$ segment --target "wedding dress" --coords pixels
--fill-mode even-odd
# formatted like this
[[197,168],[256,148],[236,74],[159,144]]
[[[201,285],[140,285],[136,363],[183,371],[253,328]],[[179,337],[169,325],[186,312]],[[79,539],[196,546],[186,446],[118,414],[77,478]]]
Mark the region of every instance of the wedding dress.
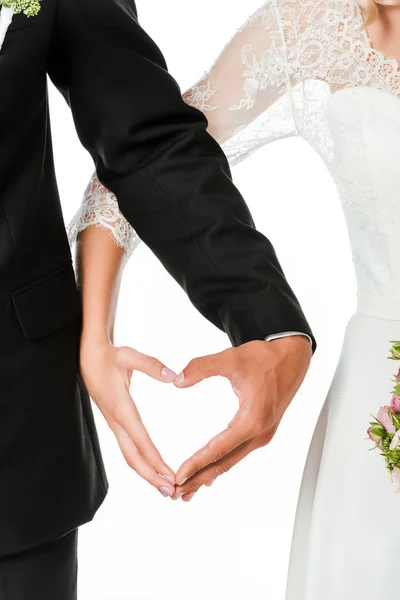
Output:
[[[286,600],[394,600],[399,597],[400,499],[395,493],[379,452],[370,452],[366,435],[370,414],[389,401],[395,364],[387,359],[391,340],[400,339],[400,140],[400,64],[373,46],[363,25],[361,11],[356,0],[268,0],[238,31],[207,74],[185,96],[186,101],[208,114],[210,132],[222,145],[233,166],[267,143],[290,136],[301,136],[316,150],[333,177],[341,199],[351,241],[358,291],[357,310],[348,323],[339,364],[314,434],[305,468],[298,505],[292,545]],[[80,210],[69,227],[71,245],[80,230],[92,223],[108,228],[119,244],[126,249],[128,257],[139,240],[118,210],[116,198],[101,186],[94,175]]]

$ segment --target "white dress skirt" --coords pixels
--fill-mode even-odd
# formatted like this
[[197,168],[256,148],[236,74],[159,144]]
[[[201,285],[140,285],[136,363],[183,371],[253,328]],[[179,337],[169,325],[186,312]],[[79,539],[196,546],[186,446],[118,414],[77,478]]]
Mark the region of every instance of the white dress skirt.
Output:
[[391,340],[400,339],[400,303],[375,299],[367,302],[360,299],[358,311],[348,323],[339,363],[315,430],[307,459],[298,504],[292,546],[286,600],[398,600],[400,596],[400,497],[394,493],[390,477],[378,450],[367,451],[375,445],[366,437],[370,414],[375,415],[381,405],[390,404],[393,377],[398,369],[398,363],[388,359]]

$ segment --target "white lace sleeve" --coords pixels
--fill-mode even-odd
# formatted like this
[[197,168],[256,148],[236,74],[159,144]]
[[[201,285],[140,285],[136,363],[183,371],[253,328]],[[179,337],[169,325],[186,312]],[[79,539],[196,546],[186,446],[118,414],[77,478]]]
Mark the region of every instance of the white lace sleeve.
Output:
[[[323,137],[314,115],[324,99],[325,84],[329,76],[332,82],[338,82],[343,69],[336,59],[335,48],[343,28],[333,16],[332,5],[340,0],[267,0],[239,29],[223,50],[212,67],[201,80],[184,94],[185,101],[205,113],[208,120],[208,131],[222,146],[231,164],[236,164],[267,143],[287,137],[301,135],[306,138],[308,130]],[[103,187],[94,174],[87,189],[81,208],[68,228],[70,243],[74,243],[79,232],[89,225],[94,224],[107,228],[118,244],[127,250],[128,258],[139,241],[138,236],[119,210],[116,198],[110,191]],[[314,82],[323,83],[322,92],[315,93]]]
[[[299,135],[301,113],[296,105],[292,87],[296,82],[296,77],[299,73],[295,56],[301,54],[300,44],[301,32],[307,22],[306,5],[311,6],[311,2],[304,0],[267,0],[236,33],[223,50],[212,67],[201,80],[184,94],[185,101],[204,112],[209,122],[208,131],[222,146],[231,164],[236,164],[267,143],[279,139]],[[313,47],[309,46],[309,55],[303,56],[308,67],[307,76],[312,74]]]
[[80,232],[90,225],[95,225],[103,228],[109,231],[117,244],[126,251],[126,261],[129,259],[133,251],[140,241],[140,239],[129,223],[120,211],[115,195],[101,184],[94,172],[85,192],[82,203],[80,208],[71,221],[67,228],[67,233],[70,245],[73,246]]

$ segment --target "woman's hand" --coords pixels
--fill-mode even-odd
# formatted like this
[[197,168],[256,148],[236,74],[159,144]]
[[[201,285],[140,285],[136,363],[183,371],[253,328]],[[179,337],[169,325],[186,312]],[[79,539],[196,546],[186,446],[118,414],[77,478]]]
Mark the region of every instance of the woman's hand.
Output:
[[95,343],[82,338],[81,344],[80,367],[82,377],[91,397],[102,413],[117,439],[118,443],[128,465],[166,497],[174,495],[175,489],[175,472],[165,463],[143,424],[139,413],[130,393],[131,376],[134,370],[140,371],[161,382],[171,383],[177,375],[155,358],[141,353],[129,347],[116,347],[109,341]]
[[[171,468],[165,463],[152,441],[142,422],[138,411],[130,394],[131,377],[134,370],[141,371],[160,381],[172,382],[176,375],[155,358],[147,356],[128,347],[115,347],[113,334],[119,292],[125,261],[125,251],[119,246],[104,228],[90,225],[80,232],[77,240],[76,255],[77,284],[81,294],[83,315],[80,348],[80,369],[82,377],[91,397],[99,408],[116,437],[122,452],[129,466],[165,496],[171,496],[175,490],[174,480],[175,475]],[[99,206],[103,205],[100,193]]]

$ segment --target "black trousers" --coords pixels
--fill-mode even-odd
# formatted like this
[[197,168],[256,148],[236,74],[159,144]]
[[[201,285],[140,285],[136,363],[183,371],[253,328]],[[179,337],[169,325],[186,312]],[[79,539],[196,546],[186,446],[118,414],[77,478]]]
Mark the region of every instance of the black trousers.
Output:
[[30,550],[0,558],[0,600],[77,600],[77,549],[78,529],[56,540]]

